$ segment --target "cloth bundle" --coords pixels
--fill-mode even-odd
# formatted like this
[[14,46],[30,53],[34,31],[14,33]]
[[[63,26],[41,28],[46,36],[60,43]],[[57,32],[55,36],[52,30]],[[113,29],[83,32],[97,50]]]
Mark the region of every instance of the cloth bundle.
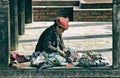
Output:
[[78,66],[81,67],[87,67],[85,68],[90,67],[94,67],[105,66],[109,65],[109,61],[101,54],[94,52],[88,52],[87,55],[83,55],[79,60],[79,62]]

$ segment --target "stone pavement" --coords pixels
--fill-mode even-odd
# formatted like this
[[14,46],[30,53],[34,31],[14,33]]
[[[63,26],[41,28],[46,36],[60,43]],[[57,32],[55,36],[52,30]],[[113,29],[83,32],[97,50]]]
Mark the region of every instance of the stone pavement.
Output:
[[[111,65],[112,63],[112,22],[70,22],[69,24],[70,26],[68,30],[66,30],[63,34],[63,38],[66,46],[73,46],[77,48],[78,50],[79,51],[84,53],[85,52],[92,51],[99,52],[103,54],[107,57],[110,62]],[[53,22],[34,22],[30,24],[26,24],[25,27],[25,34],[21,36],[19,36],[19,40],[18,51],[20,54],[29,55],[33,53],[39,37],[42,32],[49,26],[53,24]]]

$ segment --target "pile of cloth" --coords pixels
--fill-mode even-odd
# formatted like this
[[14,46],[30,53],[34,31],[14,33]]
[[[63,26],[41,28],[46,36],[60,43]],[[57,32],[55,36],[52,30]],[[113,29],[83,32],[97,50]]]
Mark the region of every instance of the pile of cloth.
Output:
[[66,53],[66,57],[64,58],[62,58],[59,54],[53,53],[48,57],[48,55],[44,52],[33,52],[33,54],[32,55],[24,56],[26,55],[21,55],[16,52],[11,52],[10,57],[11,58],[9,66],[12,67],[18,67],[15,65],[21,64],[19,63],[30,62],[30,66],[33,67],[37,67],[35,68],[42,70],[40,69],[50,68],[48,67],[64,66],[71,66],[86,67],[84,68],[89,67],[94,67],[105,66],[109,65],[109,62],[106,57],[101,54],[100,53],[91,51],[86,53],[80,53],[74,48],[72,48],[68,47],[68,51]]
[[79,60],[79,62],[77,66],[82,67],[88,68],[93,67],[107,66],[110,64],[107,58],[101,54],[97,52],[89,51],[91,52],[88,52],[82,55],[82,56]]

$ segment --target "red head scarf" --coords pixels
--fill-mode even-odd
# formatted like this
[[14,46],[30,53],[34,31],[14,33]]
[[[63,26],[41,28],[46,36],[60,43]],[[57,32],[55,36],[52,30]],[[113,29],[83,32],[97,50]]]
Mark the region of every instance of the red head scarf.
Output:
[[69,20],[69,18],[67,16],[66,18],[62,17],[57,17],[59,18],[55,19],[55,24],[56,24],[66,30],[67,28],[68,30],[69,24],[68,26]]

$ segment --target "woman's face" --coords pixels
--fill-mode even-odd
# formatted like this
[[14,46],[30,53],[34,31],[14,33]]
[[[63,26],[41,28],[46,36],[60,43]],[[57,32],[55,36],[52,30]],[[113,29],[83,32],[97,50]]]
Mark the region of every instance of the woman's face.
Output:
[[58,34],[61,34],[66,30],[62,28],[63,27],[57,26],[56,25],[56,30]]

